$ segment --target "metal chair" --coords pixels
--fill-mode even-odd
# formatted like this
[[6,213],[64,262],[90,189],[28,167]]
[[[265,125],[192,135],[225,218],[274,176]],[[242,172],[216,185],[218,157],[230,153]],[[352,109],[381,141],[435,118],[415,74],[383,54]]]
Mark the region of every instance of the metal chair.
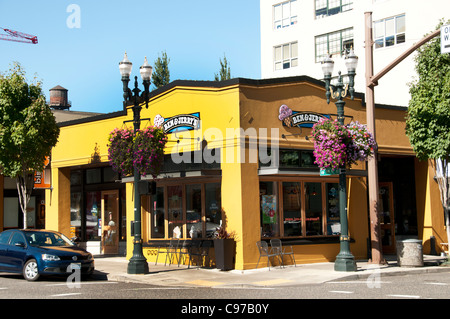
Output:
[[174,255],[178,264],[178,255],[179,239],[171,239],[168,247],[167,248],[165,263],[165,266],[167,262],[167,258],[169,258],[169,267],[171,263]]
[[[278,254],[281,258],[282,266],[284,265],[284,258],[282,258],[286,255],[289,255],[293,261],[296,268],[296,264],[292,246],[284,247],[283,248],[282,243],[280,239],[275,238],[270,240],[271,247],[274,253]],[[287,251],[286,248],[290,248]]]
[[158,258],[160,253],[163,253],[162,249],[164,246],[163,244],[159,244],[158,247],[157,255],[155,263],[156,266],[157,264]]
[[263,241],[258,241],[256,244],[258,248],[260,256],[259,257],[256,267],[257,268],[261,257],[267,257],[267,265],[269,268],[270,271],[270,257],[280,257],[279,253],[275,252],[271,249],[269,249],[267,242]]
[[189,263],[188,268],[190,267],[191,263],[192,261],[193,263],[194,256],[199,256],[200,252],[201,242],[200,240],[192,240],[189,249]]
[[203,267],[203,260],[204,258],[208,258],[208,263],[209,265],[209,252],[211,245],[212,247],[212,242],[209,240],[199,241],[201,240],[193,240],[192,243],[190,250],[190,261],[193,260],[193,257],[197,257],[198,264]]
[[[184,240],[179,249],[178,255],[179,253],[178,266],[179,266],[181,262],[181,261],[183,255],[183,264],[184,262],[184,256],[186,256],[190,259],[190,252],[191,244],[191,240]],[[189,259],[188,269],[190,265],[190,260]]]

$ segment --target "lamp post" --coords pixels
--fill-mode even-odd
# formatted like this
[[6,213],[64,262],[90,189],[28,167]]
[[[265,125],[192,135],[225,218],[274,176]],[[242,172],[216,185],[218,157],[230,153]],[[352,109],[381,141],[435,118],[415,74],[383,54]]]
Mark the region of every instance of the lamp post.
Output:
[[[134,133],[136,134],[140,127],[141,117],[140,119],[141,105],[144,101],[146,104],[146,108],[148,108],[148,101],[150,81],[152,72],[152,68],[148,63],[146,57],[144,63],[140,68],[140,72],[144,87],[144,91],[140,94],[141,91],[138,87],[137,75],[135,78],[134,89],[130,90],[128,87],[132,68],[132,63],[128,60],[126,52],[124,58],[119,64],[119,67],[122,78],[123,85],[124,109],[130,105],[132,105]],[[134,167],[134,214],[133,231],[134,235],[133,246],[133,256],[130,258],[127,270],[128,274],[144,274],[149,272],[148,264],[144,255],[143,254],[141,232],[142,232],[141,219],[141,207],[140,194],[138,185],[140,180],[140,174],[136,167]]]
[[[343,100],[349,93],[352,101],[354,97],[354,80],[356,73],[358,58],[351,49],[349,54],[346,55],[345,60],[345,64],[348,72],[349,82],[348,84],[344,84],[340,70],[338,74],[338,82],[334,85],[331,84],[331,78],[334,67],[334,61],[328,56],[322,63],[322,67],[324,75],[327,103],[330,103],[330,97],[336,100],[338,122],[342,125],[344,125],[344,111],[345,101]],[[347,200],[346,185],[346,169],[344,164],[339,169],[339,206],[341,227],[340,242],[340,251],[336,258],[335,265],[335,271],[356,271],[356,264],[353,256],[350,250],[350,238],[348,234]]]

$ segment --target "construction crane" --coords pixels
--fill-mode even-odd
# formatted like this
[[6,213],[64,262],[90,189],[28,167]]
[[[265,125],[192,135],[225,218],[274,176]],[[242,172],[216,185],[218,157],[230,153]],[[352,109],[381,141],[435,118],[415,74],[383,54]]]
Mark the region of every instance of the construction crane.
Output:
[[0,40],[5,40],[10,41],[21,42],[26,43],[37,44],[38,42],[37,36],[35,36],[20,32],[0,27],[1,30],[3,30],[8,34],[0,34]]

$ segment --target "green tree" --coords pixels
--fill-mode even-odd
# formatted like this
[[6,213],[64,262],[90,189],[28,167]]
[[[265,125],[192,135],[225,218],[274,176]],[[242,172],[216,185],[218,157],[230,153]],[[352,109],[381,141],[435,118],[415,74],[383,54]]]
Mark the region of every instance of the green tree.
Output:
[[[437,36],[417,50],[417,54],[415,58],[415,66],[418,76],[410,85],[410,91],[411,97],[409,105],[406,123],[406,133],[417,156],[421,160],[429,160],[434,165],[436,180],[438,182],[445,218],[448,240],[450,240],[450,223],[449,210],[450,206],[449,187],[450,133],[450,54],[441,54],[440,37]],[[438,28],[444,23],[442,20]]]
[[159,88],[170,83],[170,77],[169,64],[170,60],[168,57],[166,52],[164,51],[165,52],[161,52],[161,56],[158,56],[154,63],[154,68],[152,76],[152,80],[153,84],[156,88]]
[[34,184],[34,171],[43,171],[45,158],[50,155],[52,147],[56,145],[59,134],[59,128],[42,92],[41,83],[28,84],[25,77],[25,73],[18,62],[14,64],[7,74],[0,74],[0,170],[3,175],[16,179],[20,205],[23,215],[24,228],[27,228],[27,213],[26,208],[29,201]]
[[221,67],[219,71],[219,74],[215,74],[215,81],[222,81],[227,80],[231,78],[230,67],[230,66],[225,55],[224,56],[223,62],[221,58],[220,61],[220,65]]

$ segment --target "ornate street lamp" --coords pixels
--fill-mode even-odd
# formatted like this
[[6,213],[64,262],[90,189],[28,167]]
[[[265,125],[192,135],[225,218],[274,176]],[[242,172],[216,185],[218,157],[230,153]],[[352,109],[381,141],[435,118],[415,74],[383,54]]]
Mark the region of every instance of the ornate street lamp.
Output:
[[[137,75],[135,77],[134,90],[129,90],[128,85],[132,69],[132,63],[128,60],[126,52],[124,58],[119,64],[119,67],[122,78],[123,85],[124,109],[128,106],[132,105],[134,130],[135,134],[140,128],[140,121],[141,123],[140,113],[142,108],[141,105],[144,101],[148,109],[148,101],[150,81],[152,73],[152,68],[148,63],[146,57],[144,63],[140,68],[140,72],[144,87],[144,91],[140,94],[141,91],[138,87]],[[133,231],[134,235],[133,246],[133,256],[130,258],[127,270],[128,274],[144,274],[149,272],[148,264],[144,255],[143,254],[141,232],[142,234],[141,217],[141,207],[140,194],[138,185],[140,180],[140,174],[136,167],[134,167],[134,214]]]
[[[349,84],[344,84],[340,70],[338,73],[338,82],[334,85],[331,84],[331,78],[334,66],[334,61],[328,56],[322,63],[322,68],[324,75],[327,103],[330,103],[330,97],[336,100],[337,113],[337,117],[340,124],[344,126],[344,109],[345,103],[343,99],[350,93],[350,96],[353,101],[354,95],[354,80],[356,73],[355,71],[358,63],[358,58],[351,49],[349,54],[345,58],[345,64],[347,68],[349,80]],[[356,264],[353,256],[350,250],[350,238],[348,234],[347,201],[346,184],[346,169],[344,165],[339,168],[339,206],[341,227],[340,242],[340,251],[336,258],[335,265],[335,271],[356,271]]]

